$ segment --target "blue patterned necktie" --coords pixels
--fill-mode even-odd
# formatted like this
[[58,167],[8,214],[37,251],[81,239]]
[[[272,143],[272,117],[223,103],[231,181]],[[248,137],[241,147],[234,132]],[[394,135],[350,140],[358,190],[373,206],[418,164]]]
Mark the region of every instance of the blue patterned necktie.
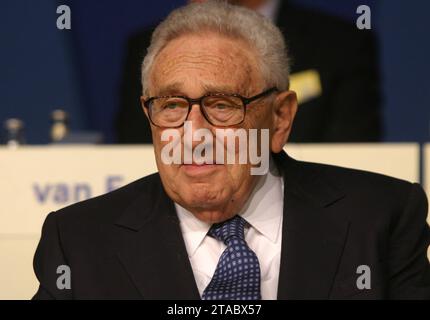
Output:
[[203,300],[261,300],[260,285],[260,268],[258,259],[256,255],[248,246],[244,239],[244,234],[245,220],[237,215],[232,218],[219,224],[214,224],[209,231],[208,234],[216,239],[225,243],[227,247],[220,258],[213,276],[209,284],[204,291],[202,297]]

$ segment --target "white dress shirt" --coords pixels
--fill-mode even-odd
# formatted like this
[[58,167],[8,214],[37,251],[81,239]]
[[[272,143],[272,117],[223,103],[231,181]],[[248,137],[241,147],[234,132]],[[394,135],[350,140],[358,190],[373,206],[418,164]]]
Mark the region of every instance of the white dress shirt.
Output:
[[[256,253],[260,264],[261,274],[261,294],[263,300],[273,300],[277,299],[279,273],[282,236],[283,204],[283,179],[272,168],[267,175],[261,177],[243,210],[238,214],[248,222],[245,228],[245,240],[250,248]],[[201,297],[204,290],[211,280],[220,257],[226,247],[224,243],[207,235],[211,225],[198,219],[186,209],[175,203],[182,233],[198,289]]]

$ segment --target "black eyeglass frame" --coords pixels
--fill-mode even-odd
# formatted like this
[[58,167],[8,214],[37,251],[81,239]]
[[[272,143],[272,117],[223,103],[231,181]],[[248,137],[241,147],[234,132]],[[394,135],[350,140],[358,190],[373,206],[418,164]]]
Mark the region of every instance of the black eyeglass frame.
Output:
[[[150,122],[156,127],[165,128],[178,128],[182,126],[188,118],[190,112],[194,104],[199,104],[200,110],[204,117],[211,125],[219,127],[227,127],[239,125],[245,120],[247,107],[250,103],[254,101],[270,94],[279,90],[275,87],[272,87],[258,94],[251,97],[244,97],[238,94],[232,94],[216,93],[206,94],[198,98],[194,99],[190,98],[186,96],[179,95],[157,96],[151,97],[143,102],[144,107],[147,108]],[[239,98],[242,102],[243,106],[243,119],[238,123],[224,126],[216,124],[213,124],[206,112],[205,108],[201,105],[204,98],[209,97],[220,97],[218,96],[233,97]],[[152,119],[151,102],[155,100],[161,98],[182,98],[188,102],[188,111],[186,116],[184,120],[181,125],[169,127],[165,127],[155,124]]]

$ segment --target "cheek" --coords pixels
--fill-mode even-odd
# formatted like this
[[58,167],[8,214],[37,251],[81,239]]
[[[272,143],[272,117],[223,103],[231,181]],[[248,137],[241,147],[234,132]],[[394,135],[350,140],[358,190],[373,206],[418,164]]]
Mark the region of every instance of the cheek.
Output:
[[168,188],[173,190],[178,189],[178,185],[180,185],[183,180],[183,179],[178,178],[178,173],[179,171],[177,166],[175,165],[166,165],[162,163],[161,162],[158,166],[158,170],[161,177],[163,181],[164,186]]
[[[157,127],[151,127],[152,133],[154,150],[158,165],[163,165],[162,158],[163,156],[166,160],[164,161],[168,161],[177,153],[172,150],[176,150],[181,143],[181,132],[176,129],[166,129],[162,130]],[[164,140],[161,140],[163,136]]]
[[226,194],[228,191],[228,198],[234,199],[239,204],[241,201],[241,199],[247,199],[255,183],[256,176],[250,175],[250,165],[238,165],[234,166],[230,169],[229,175],[229,179],[222,183],[226,186],[225,188]]
[[153,130],[153,140],[155,157],[157,165],[158,170],[164,182],[166,187],[171,188],[175,188],[181,180],[177,179],[179,171],[179,166],[175,164],[167,164],[163,162],[162,156],[163,152],[163,148],[170,142],[168,141],[161,141],[161,131],[156,129],[157,130]]
[[250,171],[251,165],[249,164],[237,164],[233,165],[228,165],[227,168],[227,176],[222,184],[226,185],[230,185],[229,186],[233,191],[237,191],[243,187],[241,186],[248,184],[250,179],[252,181],[252,177],[250,175]]
[[[258,148],[258,154],[261,155],[262,149],[266,144],[268,149],[264,151],[270,153],[270,142],[272,138],[274,125],[274,120],[272,110],[267,106],[258,106],[259,109],[253,110],[254,112],[249,114],[248,118],[244,124],[248,129],[256,129],[258,130],[256,138],[257,139],[256,143]],[[264,136],[262,129],[265,131]],[[268,134],[268,136],[265,135]]]
[[261,129],[266,128],[270,129],[272,126],[273,120],[273,116],[271,110],[268,106],[267,106],[260,105],[248,112],[247,116],[247,121],[244,123],[249,127],[247,128],[252,128]]

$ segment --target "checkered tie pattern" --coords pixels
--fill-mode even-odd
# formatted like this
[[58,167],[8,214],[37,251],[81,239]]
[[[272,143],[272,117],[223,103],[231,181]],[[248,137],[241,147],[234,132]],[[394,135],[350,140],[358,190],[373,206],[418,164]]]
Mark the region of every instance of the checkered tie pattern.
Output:
[[216,239],[225,243],[227,247],[220,258],[213,276],[209,284],[205,289],[202,295],[203,300],[261,300],[260,285],[260,267],[258,259],[256,255],[248,246],[244,238],[244,228],[247,221],[237,215],[232,218],[219,224],[214,224],[209,231],[208,234]]

